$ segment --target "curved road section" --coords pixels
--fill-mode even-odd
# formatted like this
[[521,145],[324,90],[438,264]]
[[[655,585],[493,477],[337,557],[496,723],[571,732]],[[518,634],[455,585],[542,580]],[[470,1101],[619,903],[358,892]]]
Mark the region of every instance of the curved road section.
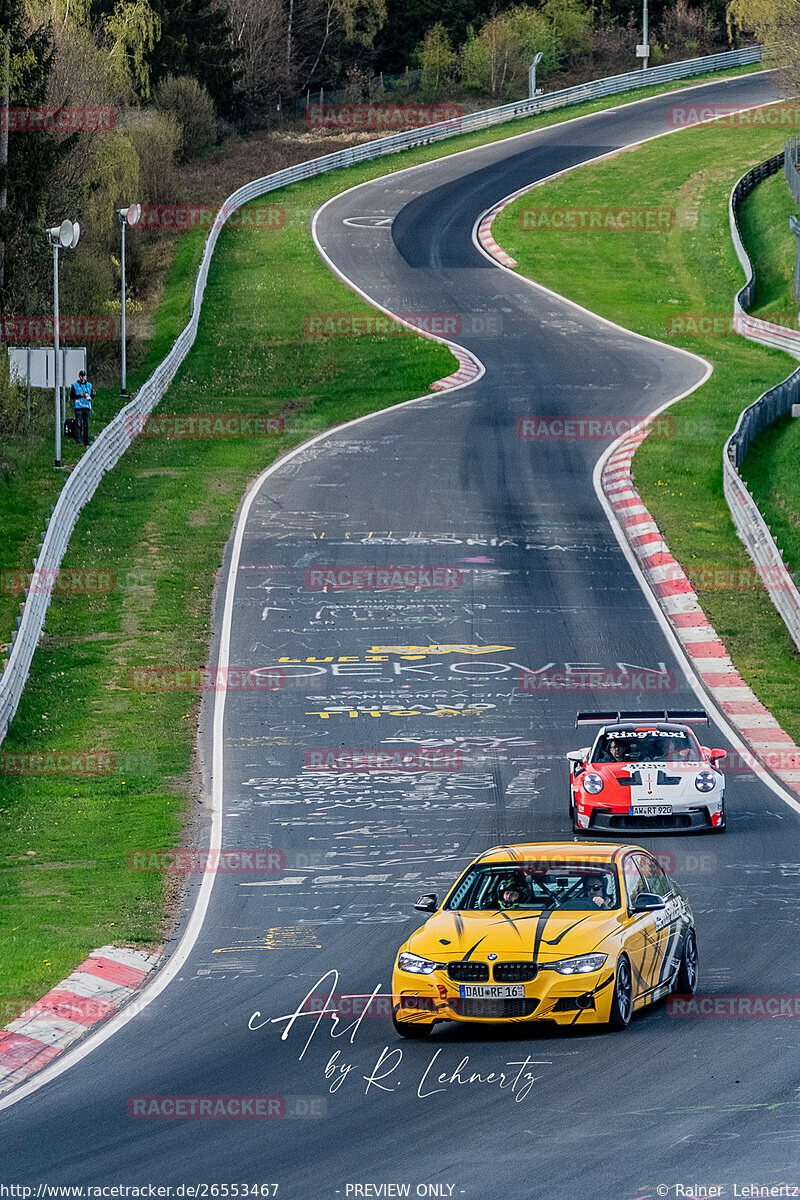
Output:
[[[284,869],[224,873],[217,878],[203,928],[178,977],[114,1037],[0,1116],[6,1175],[24,1184],[278,1184],[278,1196],[310,1200],[397,1195],[627,1198],[691,1193],[692,1187],[794,1181],[798,1099],[788,1020],[676,1018],[663,1003],[637,1017],[626,1034],[439,1027],[428,1043],[398,1043],[379,998],[362,1021],[290,1016],[333,992],[341,1014],[357,1012],[355,997],[387,993],[395,947],[422,921],[409,907],[422,891],[442,891],[464,863],[491,843],[569,838],[565,752],[585,739],[573,731],[576,708],[610,707],[608,694],[580,695],[530,682],[592,665],[630,682],[614,702],[626,708],[697,705],[684,671],[611,532],[592,487],[592,470],[604,440],[525,440],[516,430],[526,416],[636,419],[697,384],[704,371],[699,361],[607,326],[487,263],[470,240],[475,218],[502,196],[554,172],[666,130],[670,96],[597,115],[387,177],[338,197],[319,213],[316,235],[336,269],[393,312],[458,317],[457,336],[487,367],[478,384],[379,415],[316,441],[264,480],[247,513],[236,574],[229,662],[263,672],[264,688],[228,692],[224,726],[223,845],[274,851]],[[795,814],[754,776],[729,777],[729,831],[724,837],[648,839],[690,891],[697,919],[702,993],[719,997],[794,994],[800,832]],[[759,75],[682,92],[680,101],[749,106],[774,98],[769,77]],[[214,1119],[198,1119],[198,1097],[263,1098]]]

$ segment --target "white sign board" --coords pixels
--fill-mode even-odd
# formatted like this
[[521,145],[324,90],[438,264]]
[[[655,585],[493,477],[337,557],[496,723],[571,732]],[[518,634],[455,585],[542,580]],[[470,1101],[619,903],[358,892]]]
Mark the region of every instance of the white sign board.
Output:
[[[46,388],[52,389],[55,385],[54,370],[54,347],[37,347],[35,348],[9,348],[9,372],[11,381],[26,386]],[[71,385],[77,378],[79,372],[87,369],[87,352],[85,347],[60,347],[61,371],[59,382],[63,385]]]
[[650,51],[649,45],[640,44],[636,46],[636,56],[640,58],[648,58]]

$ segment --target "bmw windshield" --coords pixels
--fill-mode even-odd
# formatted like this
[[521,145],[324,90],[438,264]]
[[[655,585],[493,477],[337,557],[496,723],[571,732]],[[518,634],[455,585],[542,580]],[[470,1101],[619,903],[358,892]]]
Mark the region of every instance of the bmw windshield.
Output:
[[619,907],[619,891],[616,870],[607,863],[495,863],[471,866],[457,883],[444,906],[444,910],[476,912],[534,910],[593,911],[597,909],[615,909]]

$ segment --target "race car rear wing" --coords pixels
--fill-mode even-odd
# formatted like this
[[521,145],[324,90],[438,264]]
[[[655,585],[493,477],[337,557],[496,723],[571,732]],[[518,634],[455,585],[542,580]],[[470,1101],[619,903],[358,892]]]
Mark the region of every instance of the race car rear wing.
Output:
[[590,724],[603,724],[626,720],[633,720],[645,722],[652,721],[668,721],[684,723],[696,722],[709,724],[708,714],[703,710],[642,710],[624,711],[619,710],[602,712],[579,712],[576,717],[575,728]]

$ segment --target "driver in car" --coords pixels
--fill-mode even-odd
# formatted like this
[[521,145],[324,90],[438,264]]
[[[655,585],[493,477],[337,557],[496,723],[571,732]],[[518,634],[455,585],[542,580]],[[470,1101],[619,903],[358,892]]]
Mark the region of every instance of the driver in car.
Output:
[[624,761],[626,757],[626,746],[624,741],[618,738],[611,737],[607,742],[606,747],[606,754],[613,760],[619,762]]
[[498,907],[501,911],[506,910],[519,908],[523,892],[523,886],[519,880],[512,877],[504,881],[500,887]]
[[597,908],[606,909],[610,909],[612,905],[611,901],[606,894],[606,885],[603,876],[589,876],[583,881],[582,890],[582,898]]

